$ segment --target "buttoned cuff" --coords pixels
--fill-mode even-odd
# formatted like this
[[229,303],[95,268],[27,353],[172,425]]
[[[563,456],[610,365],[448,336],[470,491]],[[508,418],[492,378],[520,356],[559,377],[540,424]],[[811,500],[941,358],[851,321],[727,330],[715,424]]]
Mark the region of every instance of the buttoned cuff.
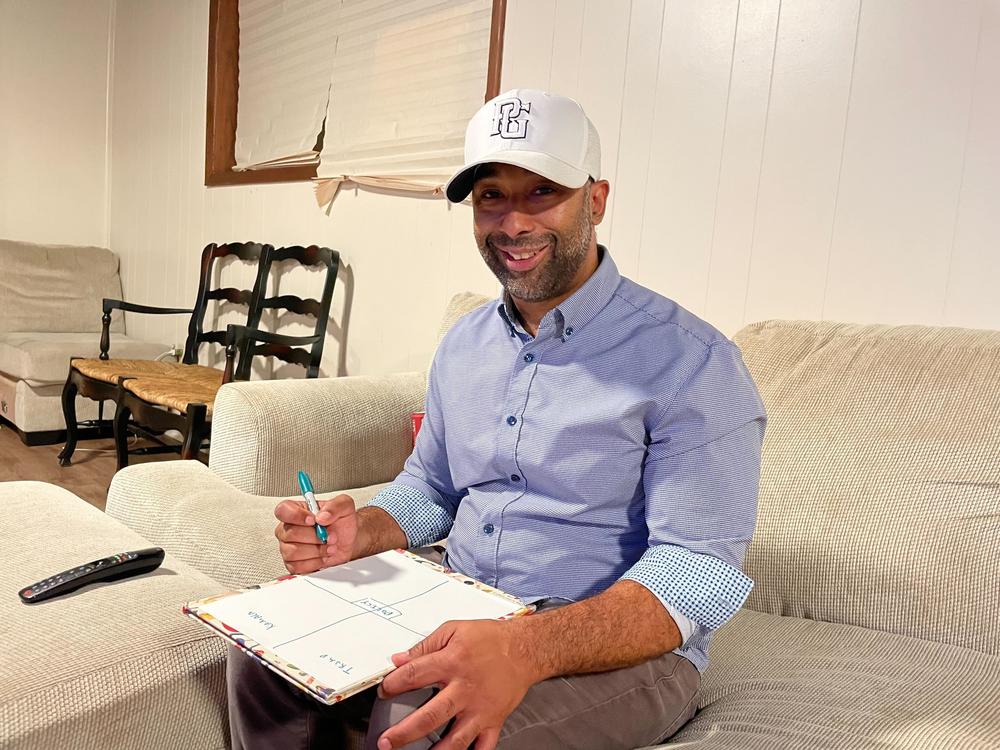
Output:
[[367,505],[380,508],[390,514],[407,536],[409,548],[424,546],[445,538],[453,527],[454,519],[444,508],[416,489],[403,484],[392,483],[381,490]]
[[672,608],[707,630],[715,630],[735,615],[746,599],[753,586],[753,581],[736,568],[715,557],[694,553],[682,547],[664,544],[651,547],[621,578],[633,580],[648,588],[668,609]]

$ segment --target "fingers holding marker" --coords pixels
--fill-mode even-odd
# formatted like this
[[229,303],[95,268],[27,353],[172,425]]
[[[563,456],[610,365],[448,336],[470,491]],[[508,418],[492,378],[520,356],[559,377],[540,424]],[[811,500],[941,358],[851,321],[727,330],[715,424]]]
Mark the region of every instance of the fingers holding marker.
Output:
[[301,526],[309,526],[314,522],[311,514],[303,501],[287,499],[279,503],[275,508],[274,514],[277,519],[285,524]]

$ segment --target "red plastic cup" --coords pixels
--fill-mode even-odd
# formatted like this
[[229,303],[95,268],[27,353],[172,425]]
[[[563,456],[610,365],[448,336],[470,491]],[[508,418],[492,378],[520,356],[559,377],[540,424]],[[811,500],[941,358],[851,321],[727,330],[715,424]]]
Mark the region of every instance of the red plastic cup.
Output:
[[411,415],[412,429],[412,437],[414,446],[424,417],[426,412],[418,412]]

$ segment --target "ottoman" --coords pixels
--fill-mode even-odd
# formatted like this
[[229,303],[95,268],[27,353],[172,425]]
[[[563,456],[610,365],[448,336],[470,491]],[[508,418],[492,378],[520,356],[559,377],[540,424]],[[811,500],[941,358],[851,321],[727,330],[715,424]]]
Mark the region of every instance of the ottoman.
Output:
[[0,482],[0,511],[5,519],[0,530],[0,641],[6,654],[0,662],[0,748],[64,748],[104,750],[115,748],[228,748],[228,725],[225,696],[225,647],[219,639],[180,612],[182,603],[221,591],[218,583],[168,554],[156,572],[92,586],[38,604],[24,605],[16,593],[24,586],[70,567],[119,552],[153,546],[150,542],[62,488],[38,482]]

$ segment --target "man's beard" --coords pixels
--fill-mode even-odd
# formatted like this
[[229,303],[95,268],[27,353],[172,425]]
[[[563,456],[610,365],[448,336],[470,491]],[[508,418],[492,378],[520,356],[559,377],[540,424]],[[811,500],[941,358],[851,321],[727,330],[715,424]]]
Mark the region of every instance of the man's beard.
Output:
[[[495,232],[485,236],[476,234],[476,240],[482,256],[490,269],[512,297],[529,302],[536,302],[559,297],[569,290],[580,268],[585,262],[594,226],[588,212],[590,191],[588,184],[577,223],[573,230],[567,234],[543,233],[524,236],[514,239],[501,232]],[[525,273],[512,272],[504,263],[502,256],[504,250],[515,253],[530,249],[541,248],[549,244],[549,257],[542,260],[540,265]]]

